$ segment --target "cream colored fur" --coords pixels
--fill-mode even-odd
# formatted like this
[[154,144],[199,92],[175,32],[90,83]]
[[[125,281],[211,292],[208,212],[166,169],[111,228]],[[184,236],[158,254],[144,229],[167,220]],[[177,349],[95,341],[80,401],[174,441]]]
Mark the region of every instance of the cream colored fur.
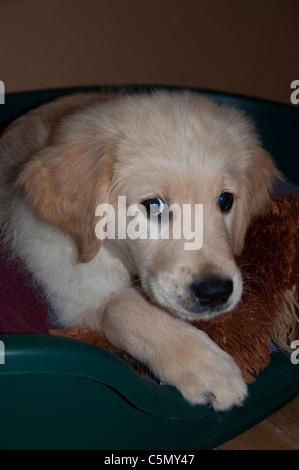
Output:
[[[0,141],[0,214],[3,239],[22,259],[44,289],[58,324],[62,327],[83,327],[102,331],[113,344],[124,349],[149,366],[155,375],[164,382],[176,386],[191,404],[212,402],[213,408],[223,410],[242,403],[247,393],[246,385],[234,360],[205,335],[184,320],[211,317],[234,308],[242,296],[242,277],[233,257],[242,251],[245,233],[251,220],[266,208],[273,181],[278,173],[269,155],[262,149],[251,122],[240,112],[189,92],[177,93],[155,92],[150,95],[128,96],[78,95],[63,98],[43,106],[20,118],[6,130]],[[159,196],[169,204],[203,204],[204,212],[203,246],[199,251],[184,250],[184,239],[172,240],[98,240],[95,236],[96,218],[95,211],[98,204],[108,202],[117,208],[118,195],[126,196],[128,204],[140,203],[149,198]],[[214,309],[200,307],[190,288],[195,282],[213,279],[231,279],[233,290],[227,301]],[[234,204],[228,213],[221,212],[217,199],[224,191],[234,195]]]

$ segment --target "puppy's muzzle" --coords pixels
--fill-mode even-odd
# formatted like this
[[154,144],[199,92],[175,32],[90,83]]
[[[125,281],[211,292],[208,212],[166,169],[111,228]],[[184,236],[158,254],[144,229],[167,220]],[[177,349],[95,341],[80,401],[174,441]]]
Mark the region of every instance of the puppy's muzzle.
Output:
[[193,282],[190,287],[191,287],[191,293],[193,297],[194,301],[197,306],[199,311],[207,309],[211,310],[216,308],[216,310],[221,309],[222,306],[226,305],[233,291],[233,284],[232,279],[215,277],[215,278],[206,279],[198,282]]

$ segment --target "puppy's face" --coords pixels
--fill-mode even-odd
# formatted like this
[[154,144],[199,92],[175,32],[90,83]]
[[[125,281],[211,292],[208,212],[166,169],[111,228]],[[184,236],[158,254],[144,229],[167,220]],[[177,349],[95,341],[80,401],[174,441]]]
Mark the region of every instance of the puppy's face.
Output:
[[[263,210],[269,198],[268,194],[275,172],[274,166],[269,156],[261,149],[250,123],[239,113],[226,108],[219,108],[211,102],[194,98],[193,102],[178,103],[176,108],[168,101],[160,103],[157,110],[151,107],[133,123],[124,138],[120,139],[114,151],[115,163],[108,199],[118,211],[117,198],[125,195],[127,207],[139,207],[138,227],[139,237],[133,239],[127,231],[126,239],[116,241],[122,257],[140,278],[143,289],[154,302],[184,318],[192,319],[207,318],[232,309],[240,299],[242,292],[242,277],[233,257],[241,252],[247,227],[252,217]],[[127,229],[135,219],[127,217],[126,223]]]
[[[222,172],[216,175],[205,174],[205,179],[201,181],[196,170],[187,170],[175,165],[169,170],[166,165],[158,170],[156,176],[149,177],[145,169],[136,165],[136,174],[141,176],[136,187],[136,176],[125,178],[110,194],[110,200],[116,209],[116,219],[120,211],[123,218],[123,211],[118,210],[117,198],[120,194],[126,196],[127,206],[140,211],[131,211],[132,216],[126,216],[127,233],[124,239],[110,242],[111,250],[117,249],[124,260],[139,277],[144,290],[151,300],[184,318],[205,318],[232,309],[239,300],[242,292],[242,278],[234,260],[234,246],[236,242],[234,231],[238,209],[238,185]],[[138,232],[134,238],[134,228]]]
[[[262,212],[267,204],[272,183],[277,173],[271,159],[261,148],[250,122],[240,113],[189,93],[174,95],[156,93],[150,97],[122,98],[112,104],[90,110],[70,120],[52,147],[43,151],[22,173],[19,180],[42,218],[60,227],[74,238],[78,246],[81,261],[89,261],[99,248],[99,242],[94,235],[96,225],[95,208],[99,204],[108,202],[114,209],[116,221],[121,225],[116,227],[116,237],[103,240],[103,245],[122,259],[129,269],[139,277],[144,291],[151,300],[181,317],[190,319],[207,318],[234,308],[242,295],[242,277],[233,257],[241,252],[247,227],[251,219]],[[120,195],[125,202],[125,213],[119,204]],[[138,223],[134,222],[134,208],[138,209]],[[125,226],[125,236],[118,236]],[[41,183],[41,176],[45,181],[45,187]]]

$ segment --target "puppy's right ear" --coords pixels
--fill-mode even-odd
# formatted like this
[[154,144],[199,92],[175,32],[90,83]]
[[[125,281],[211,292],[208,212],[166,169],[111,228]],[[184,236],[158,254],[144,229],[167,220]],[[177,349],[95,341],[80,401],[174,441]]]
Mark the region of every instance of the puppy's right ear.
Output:
[[63,139],[40,151],[23,167],[15,183],[25,192],[27,199],[32,205],[38,216],[45,222],[60,228],[64,232],[71,236],[75,242],[78,250],[78,261],[83,262],[89,262],[99,250],[100,242],[95,233],[96,220],[95,213],[97,204],[107,202],[107,194],[110,182],[114,160],[112,153],[105,149],[92,145],[88,139],[78,139],[74,136],[73,140]]
[[256,145],[253,154],[251,162],[244,175],[243,188],[243,195],[239,203],[239,210],[237,214],[234,241],[234,251],[235,255],[240,255],[243,249],[244,240],[249,225],[252,220],[265,212],[269,204],[275,181],[283,181],[284,177],[276,167],[272,158],[260,145]]

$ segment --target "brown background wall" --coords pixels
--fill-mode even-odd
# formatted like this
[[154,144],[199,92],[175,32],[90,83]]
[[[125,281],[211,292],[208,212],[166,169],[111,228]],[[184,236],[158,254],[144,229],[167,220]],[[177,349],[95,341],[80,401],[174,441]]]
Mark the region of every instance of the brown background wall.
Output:
[[81,85],[124,84],[154,84],[192,86],[206,89],[237,93],[283,102],[290,104],[290,83],[299,77],[299,0],[57,0],[0,0],[0,78],[5,84],[6,92]]

